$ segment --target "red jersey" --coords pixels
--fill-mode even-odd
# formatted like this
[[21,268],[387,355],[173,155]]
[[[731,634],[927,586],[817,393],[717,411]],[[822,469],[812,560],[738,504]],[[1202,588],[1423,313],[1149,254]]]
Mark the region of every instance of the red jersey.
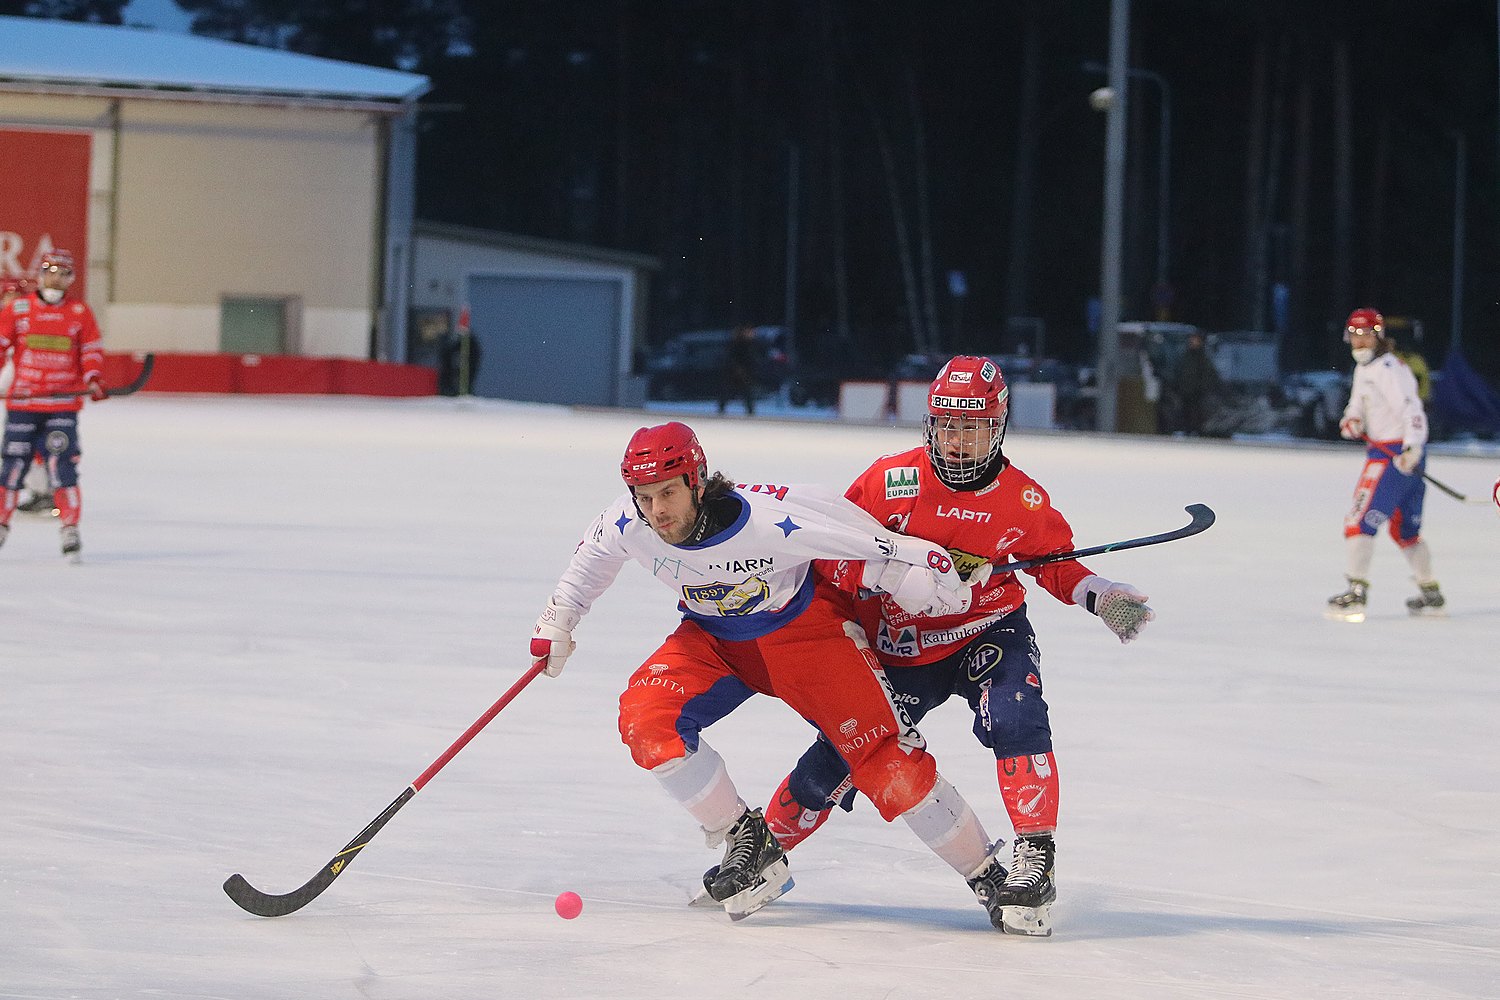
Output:
[[[985,561],[1001,563],[1074,549],[1072,529],[1062,514],[1053,507],[1045,489],[1009,463],[992,484],[975,492],[956,491],[943,484],[934,471],[924,447],[878,459],[846,492],[847,497],[888,527],[946,547],[965,578]],[[860,617],[880,661],[887,666],[933,662],[955,652],[991,623],[1022,605],[1026,589],[1014,573],[996,573],[978,592],[968,613],[934,618],[919,618],[904,611],[887,595],[858,602]],[[1092,572],[1076,561],[1047,564],[1025,570],[1059,601],[1072,605],[1072,590]],[[847,568],[834,579],[850,577]]]
[[80,392],[91,378],[100,378],[103,367],[100,329],[88,304],[66,298],[56,305],[49,305],[34,293],[18,297],[0,311],[0,358],[10,349],[13,353],[15,375],[6,401],[11,408],[35,412],[67,412],[81,409],[81,399],[71,394]]

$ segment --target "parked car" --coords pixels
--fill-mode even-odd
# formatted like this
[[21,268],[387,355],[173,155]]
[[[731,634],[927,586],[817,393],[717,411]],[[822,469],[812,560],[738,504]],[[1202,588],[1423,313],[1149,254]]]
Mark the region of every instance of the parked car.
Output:
[[[693,330],[675,335],[645,362],[648,398],[667,401],[717,398],[721,388],[732,329]],[[753,327],[761,351],[756,373],[757,396],[775,395],[785,385],[789,373],[786,328],[778,326]]]
[[1285,411],[1281,422],[1289,432],[1298,437],[1333,439],[1339,438],[1339,422],[1350,395],[1353,375],[1347,371],[1325,370],[1291,372],[1282,378],[1280,385]]

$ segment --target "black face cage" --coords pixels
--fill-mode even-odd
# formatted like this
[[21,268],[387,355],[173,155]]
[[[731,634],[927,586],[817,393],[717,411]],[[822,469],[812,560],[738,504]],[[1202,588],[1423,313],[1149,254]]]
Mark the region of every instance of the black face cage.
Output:
[[[1005,418],[981,417],[961,417],[928,413],[925,419],[924,438],[926,451],[932,464],[942,480],[949,485],[962,485],[977,481],[985,475],[999,456],[1008,420],[1008,410]],[[974,426],[961,431],[965,453],[972,455],[978,451],[981,430],[988,430],[991,436],[987,453],[982,457],[950,459],[942,454],[938,441],[939,423],[947,420],[959,421],[964,420],[973,421]]]

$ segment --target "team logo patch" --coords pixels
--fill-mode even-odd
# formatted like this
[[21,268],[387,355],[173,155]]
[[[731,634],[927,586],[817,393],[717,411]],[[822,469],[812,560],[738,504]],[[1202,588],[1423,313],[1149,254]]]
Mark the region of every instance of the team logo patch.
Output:
[[917,467],[908,466],[887,469],[885,473],[885,499],[909,498],[918,496],[919,487],[919,471]]
[[682,587],[685,601],[714,605],[722,617],[733,617],[754,613],[768,597],[770,592],[769,585],[757,576],[738,584],[720,583]]
[[62,431],[53,430],[47,434],[45,440],[45,447],[48,453],[56,455],[63,453],[69,446],[69,435]]
[[987,643],[973,650],[967,658],[966,672],[969,680],[977,682],[992,670],[1001,660],[1003,656],[1003,651],[1000,647]]
[[1037,488],[1033,486],[1028,486],[1021,494],[1020,498],[1024,506],[1030,511],[1034,511],[1041,507],[1045,502],[1045,498]]

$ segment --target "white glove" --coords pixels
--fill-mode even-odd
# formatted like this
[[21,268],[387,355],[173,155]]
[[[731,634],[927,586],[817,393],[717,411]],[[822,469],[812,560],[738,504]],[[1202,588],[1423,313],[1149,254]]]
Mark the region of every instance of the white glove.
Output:
[[1113,582],[1097,575],[1092,575],[1079,582],[1071,596],[1075,602],[1100,618],[1109,629],[1117,635],[1122,643],[1127,643],[1138,636],[1148,622],[1155,619],[1154,611],[1145,604],[1149,597],[1127,584]]
[[938,617],[957,614],[967,611],[972,603],[972,588],[967,584],[957,581],[956,575],[950,572],[946,577],[925,565],[913,565],[895,560],[889,560],[883,564],[867,563],[863,581],[867,586],[890,595],[894,602],[909,614],[922,617]]
[[576,644],[571,638],[571,632],[582,616],[576,610],[558,606],[553,598],[549,600],[546,610],[536,623],[530,643],[530,653],[534,666],[542,665],[547,676],[556,678],[561,672],[567,659],[576,648]]
[[1394,457],[1393,464],[1398,471],[1407,476],[1413,475],[1423,456],[1423,445],[1409,445],[1404,447],[1400,453]]
[[1340,437],[1351,440],[1360,440],[1363,436],[1364,431],[1362,419],[1354,416],[1346,416],[1341,421],[1339,427]]

